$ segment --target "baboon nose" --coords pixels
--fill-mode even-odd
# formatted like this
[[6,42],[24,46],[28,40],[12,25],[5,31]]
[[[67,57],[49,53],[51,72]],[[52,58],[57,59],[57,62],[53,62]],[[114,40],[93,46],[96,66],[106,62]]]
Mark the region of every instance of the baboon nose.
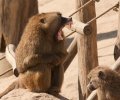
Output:
[[64,24],[71,22],[72,20],[72,18],[68,18],[62,17],[61,20],[62,18],[62,23],[66,23]]

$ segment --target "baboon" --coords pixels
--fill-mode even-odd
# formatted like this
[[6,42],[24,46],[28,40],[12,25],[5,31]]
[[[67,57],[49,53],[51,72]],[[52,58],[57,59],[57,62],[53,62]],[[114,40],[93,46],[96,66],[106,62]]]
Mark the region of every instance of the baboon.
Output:
[[108,67],[104,66],[99,66],[95,68],[88,74],[88,79],[89,77],[90,81],[87,87],[88,87],[89,90],[92,91],[96,89],[97,89],[98,100],[119,100],[120,98],[120,74],[119,74],[116,72],[112,70]]
[[67,52],[65,48],[64,41],[64,36],[62,30],[62,29],[70,20],[70,18],[68,18],[62,17],[61,13],[57,12],[51,12],[49,13],[44,13],[36,15],[31,18],[30,19],[24,31],[15,53],[16,55],[16,59],[17,69],[19,73],[19,75],[18,80],[11,85],[7,90],[0,95],[1,96],[5,95],[7,93],[12,89],[17,88],[24,88],[29,90],[33,92],[41,92],[54,93],[58,94],[60,91],[61,86],[63,81],[64,76],[64,72],[63,63],[64,59],[66,58]]

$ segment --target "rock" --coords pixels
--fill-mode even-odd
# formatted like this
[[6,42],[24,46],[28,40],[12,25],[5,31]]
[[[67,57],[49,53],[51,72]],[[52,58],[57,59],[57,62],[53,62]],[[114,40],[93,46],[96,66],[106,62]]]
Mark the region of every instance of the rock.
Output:
[[[46,93],[36,93],[30,92],[26,89],[15,89],[13,90],[1,98],[0,100],[70,100],[60,95],[57,97],[54,96]],[[6,89],[12,82],[16,80],[16,77],[14,76],[10,76],[10,77],[2,79],[0,79],[0,93]]]
[[51,95],[44,93],[33,93],[28,91],[24,89],[16,89],[10,92],[6,95],[1,98],[1,100],[61,100]]

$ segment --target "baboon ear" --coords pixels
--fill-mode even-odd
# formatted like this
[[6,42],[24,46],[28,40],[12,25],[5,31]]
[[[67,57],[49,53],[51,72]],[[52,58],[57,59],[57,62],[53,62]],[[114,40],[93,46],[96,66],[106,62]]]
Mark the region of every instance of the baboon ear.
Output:
[[106,78],[105,72],[101,71],[99,71],[98,76],[100,79],[105,80]]

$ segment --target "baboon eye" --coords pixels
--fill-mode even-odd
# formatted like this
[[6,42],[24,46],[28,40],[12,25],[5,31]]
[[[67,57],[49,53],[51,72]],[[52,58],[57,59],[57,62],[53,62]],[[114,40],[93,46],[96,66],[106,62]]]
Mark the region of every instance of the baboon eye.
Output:
[[44,24],[46,23],[46,19],[45,18],[41,18],[43,19],[40,19],[40,22]]

